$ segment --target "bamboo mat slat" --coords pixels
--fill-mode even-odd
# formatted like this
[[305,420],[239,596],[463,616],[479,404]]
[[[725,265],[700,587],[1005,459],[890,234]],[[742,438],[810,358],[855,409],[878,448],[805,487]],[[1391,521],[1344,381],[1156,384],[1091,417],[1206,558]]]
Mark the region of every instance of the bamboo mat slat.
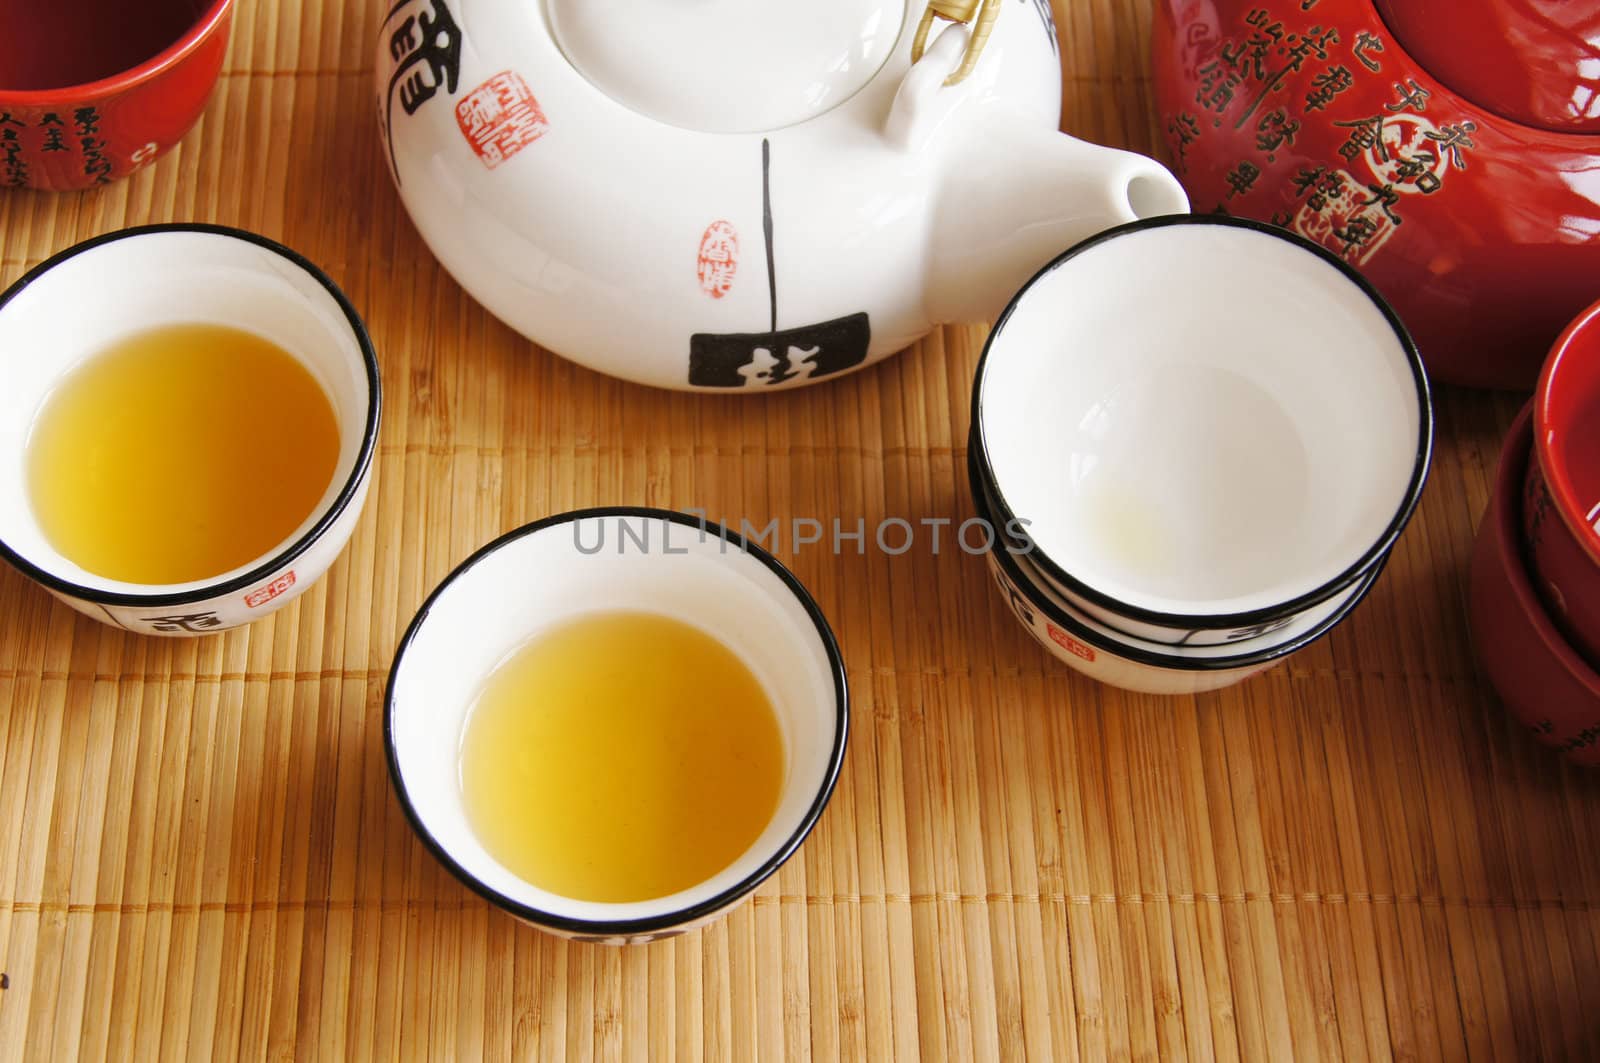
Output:
[[[722,923],[629,951],[565,943],[514,923],[463,889],[415,842],[390,791],[378,733],[384,677],[399,635],[428,590],[460,559],[500,531],[572,506],[617,502],[695,508],[737,519],[965,517],[966,402],[984,327],[948,327],[880,367],[804,392],[741,399],[658,393],[596,376],[529,345],[485,313],[434,264],[391,191],[370,113],[370,55],[383,0],[241,0],[228,66],[204,121],[173,155],[125,183],[78,196],[0,194],[0,283],[80,238],[147,221],[204,219],[262,231],[326,267],[367,317],[383,368],[387,407],[370,504],[345,555],[299,603],[247,629],[189,643],[142,639],[77,616],[6,568],[0,580],[0,1059],[1021,1059],[1600,1059],[1600,776],[1574,771],[1534,745],[1497,705],[1474,668],[1464,615],[1466,563],[1500,443],[1520,397],[1443,391],[1432,482],[1385,575],[1349,623],[1275,672],[1218,695],[1157,700],[1100,688],[1059,665],[1026,638],[993,592],[981,561],[919,541],[908,555],[807,550],[786,558],[822,603],[842,642],[856,706],[850,752],[835,800],[799,856]],[[1146,54],[1149,0],[1054,0],[1064,59],[1064,127],[1087,138],[1148,151],[1158,144]]]

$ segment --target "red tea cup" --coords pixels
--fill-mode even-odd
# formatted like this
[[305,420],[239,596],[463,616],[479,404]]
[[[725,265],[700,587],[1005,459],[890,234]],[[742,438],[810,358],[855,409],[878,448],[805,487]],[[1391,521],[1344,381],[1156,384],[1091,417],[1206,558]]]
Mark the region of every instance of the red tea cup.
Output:
[[0,186],[66,191],[111,183],[144,167],[175,145],[198,119],[217,81],[228,43],[233,0],[48,0],[0,0],[0,117]]
[[1591,664],[1600,665],[1600,524],[1600,306],[1599,302],[1580,315],[1558,339],[1545,363],[1534,400],[1533,458],[1529,463],[1524,495],[1523,527],[1531,565],[1540,591],[1559,626],[1584,653]]
[[1531,401],[1514,423],[1502,451],[1490,504],[1479,528],[1471,568],[1470,627],[1477,654],[1484,672],[1506,707],[1544,743],[1561,751],[1574,762],[1589,765],[1600,764],[1600,674],[1569,644],[1554,623],[1536,591],[1521,547],[1519,506],[1531,453]]

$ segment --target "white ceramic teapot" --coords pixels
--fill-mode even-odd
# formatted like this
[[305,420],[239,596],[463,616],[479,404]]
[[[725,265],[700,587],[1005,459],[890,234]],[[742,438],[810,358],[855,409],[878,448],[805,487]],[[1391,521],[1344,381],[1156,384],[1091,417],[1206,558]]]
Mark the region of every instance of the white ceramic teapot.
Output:
[[969,77],[947,86],[972,43],[966,25],[950,23],[914,65],[911,51],[923,0],[833,0],[809,5],[775,0],[399,0],[383,23],[378,67],[379,113],[392,172],[411,217],[443,265],[493,313],[537,342],[598,371],[668,389],[767,389],[804,384],[862,366],[900,350],[940,323],[991,318],[1038,267],[1085,236],[1136,217],[1187,211],[1186,194],[1163,166],[1141,155],[1090,145],[1059,133],[1060,67],[1048,0],[990,0],[998,12]]

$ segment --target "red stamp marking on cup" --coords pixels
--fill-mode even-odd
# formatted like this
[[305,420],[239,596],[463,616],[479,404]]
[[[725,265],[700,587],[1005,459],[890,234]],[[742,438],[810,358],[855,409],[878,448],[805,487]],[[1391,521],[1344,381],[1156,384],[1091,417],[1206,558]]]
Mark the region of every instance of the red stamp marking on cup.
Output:
[[1052,640],[1076,656],[1088,662],[1094,662],[1097,656],[1095,650],[1075,638],[1052,623],[1047,622],[1048,634]]
[[739,265],[739,242],[737,232],[732,223],[719,219],[707,227],[700,245],[697,267],[698,280],[702,291],[714,299],[723,298],[731,289]]
[[456,116],[462,133],[486,167],[494,169],[543,136],[549,130],[549,123],[524,80],[515,71],[505,71],[496,75],[462,99],[456,108]]
[[245,596],[244,601],[247,607],[252,609],[259,608],[283,594],[296,584],[296,575],[292,570],[287,572],[269,584]]

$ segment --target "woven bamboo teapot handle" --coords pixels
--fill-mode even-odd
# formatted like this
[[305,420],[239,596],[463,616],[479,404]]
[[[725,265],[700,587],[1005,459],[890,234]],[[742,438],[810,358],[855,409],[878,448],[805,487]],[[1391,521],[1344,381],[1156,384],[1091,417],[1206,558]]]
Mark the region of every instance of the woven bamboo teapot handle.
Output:
[[935,19],[966,24],[976,21],[968,47],[959,66],[943,81],[946,86],[958,84],[966,78],[974,68],[987,42],[1000,11],[1002,0],[931,0],[917,28],[912,47],[912,62],[920,61],[925,51],[929,31]]

